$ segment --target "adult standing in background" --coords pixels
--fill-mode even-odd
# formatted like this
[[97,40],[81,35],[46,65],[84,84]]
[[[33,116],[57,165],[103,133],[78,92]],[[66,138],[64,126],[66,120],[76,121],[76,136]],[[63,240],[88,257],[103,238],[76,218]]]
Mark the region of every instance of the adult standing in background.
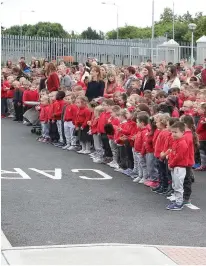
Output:
[[100,66],[93,66],[91,69],[90,73],[91,77],[91,81],[88,83],[88,87],[85,95],[88,99],[90,101],[94,99],[94,98],[103,97],[104,93],[105,83],[101,78]]
[[74,84],[71,78],[66,72],[67,72],[67,68],[64,66],[59,66],[59,68],[58,72],[60,75],[60,85],[61,87],[65,87],[67,90],[71,90],[71,89]]
[[137,79],[136,74],[135,76],[136,71],[134,67],[130,66],[129,68],[128,66],[126,73],[127,79],[125,83],[124,87],[126,90],[129,89],[131,82]]
[[58,90],[60,86],[60,82],[54,63],[50,62],[52,63],[49,63],[46,70],[47,80],[47,88],[49,92],[55,91],[59,91]]
[[155,87],[156,83],[154,77],[153,71],[151,66],[145,66],[143,69],[142,73],[143,75],[142,85],[140,89],[142,92],[146,90],[148,90],[152,91]]
[[167,94],[169,90],[169,89],[176,88],[180,88],[181,84],[180,80],[177,75],[177,70],[176,66],[170,66],[169,68],[168,66],[167,76],[168,80],[167,81],[163,86],[163,92],[164,90]]

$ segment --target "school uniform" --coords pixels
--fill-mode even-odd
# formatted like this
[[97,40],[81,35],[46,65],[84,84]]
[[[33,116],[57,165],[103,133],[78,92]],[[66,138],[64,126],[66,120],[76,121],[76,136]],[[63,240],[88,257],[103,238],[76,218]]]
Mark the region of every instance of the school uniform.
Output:
[[200,143],[200,149],[199,147],[200,153],[201,163],[201,167],[204,167],[206,170],[206,117],[205,115],[201,115],[199,121],[197,125],[196,131],[198,135]]
[[64,142],[63,138],[62,129],[62,123],[61,119],[63,108],[65,104],[64,100],[56,100],[55,102],[54,100],[53,107],[53,115],[54,119],[56,122],[58,130],[59,136],[59,140],[62,144]]
[[44,138],[49,139],[49,130],[48,115],[49,105],[44,105],[40,104],[40,112],[39,119],[41,124],[42,136]]
[[110,112],[104,112],[102,113],[101,113],[99,118],[98,125],[98,133],[101,134],[101,140],[104,151],[104,153],[103,157],[108,158],[112,158],[112,152],[109,144],[109,140],[106,133],[105,132],[104,126],[108,123],[108,119],[110,118],[111,114]]
[[169,180],[168,175],[168,171],[167,162],[165,159],[161,159],[160,153],[164,151],[164,147],[165,143],[170,136],[170,132],[167,130],[161,130],[157,138],[155,145],[154,154],[155,156],[158,160],[158,168],[160,180],[160,187],[161,187],[166,191],[168,188],[168,182]]
[[68,104],[70,105],[66,105],[62,108],[64,109],[63,116],[63,123],[64,133],[67,145],[75,146],[76,144],[76,137],[74,136],[75,124],[74,126],[76,116],[78,109],[78,107],[74,104]]
[[172,186],[174,190],[174,192],[176,204],[181,206],[183,203],[183,197],[184,189],[183,187],[184,181],[186,174],[186,168],[188,165],[188,146],[184,137],[184,135],[182,138],[178,139],[174,139],[172,144],[171,151],[168,156],[168,164],[171,169],[172,179]]
[[135,157],[134,160],[136,160],[138,164],[138,175],[141,179],[145,180],[148,178],[147,171],[146,163],[146,159],[144,155],[142,155],[142,152],[144,148],[144,145],[143,145],[146,139],[146,136],[149,131],[149,128],[147,127],[143,128],[139,128],[134,144]]
[[[87,107],[80,107],[79,109],[78,107],[77,113],[75,119],[75,127],[79,129],[76,129],[76,134],[78,137],[83,149],[81,150],[86,150],[90,148],[91,145],[89,145],[91,143],[92,137],[92,136],[88,134],[89,128],[89,127],[87,124],[87,122],[91,120],[91,112],[89,108]],[[87,144],[88,146],[86,147]]]

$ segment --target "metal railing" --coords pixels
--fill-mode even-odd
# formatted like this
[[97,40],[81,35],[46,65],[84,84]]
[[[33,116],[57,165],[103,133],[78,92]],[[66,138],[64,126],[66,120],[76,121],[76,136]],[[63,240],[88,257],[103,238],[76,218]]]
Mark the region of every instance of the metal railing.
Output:
[[[105,63],[110,62],[117,65],[129,65],[130,61],[130,46],[140,47],[144,49],[150,48],[151,44],[151,39],[114,40],[93,40],[71,39],[52,38],[44,37],[15,36],[7,35],[1,35],[1,59],[4,64],[8,58],[14,62],[17,62],[21,56],[25,56],[28,63],[33,57],[40,58],[46,58],[50,60],[55,60],[58,58],[66,56],[72,56],[76,62],[85,62],[88,57],[93,57],[97,58],[100,62]],[[154,48],[166,41],[166,37],[159,37],[154,40]]]

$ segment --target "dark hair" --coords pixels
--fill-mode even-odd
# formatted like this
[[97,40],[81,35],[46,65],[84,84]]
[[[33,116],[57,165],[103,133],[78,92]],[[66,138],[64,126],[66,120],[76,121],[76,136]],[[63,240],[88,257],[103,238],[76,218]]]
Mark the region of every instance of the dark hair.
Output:
[[161,103],[159,104],[157,109],[159,113],[169,113],[170,115],[171,116],[174,109],[174,107],[172,106],[170,106],[165,103]]
[[176,92],[180,93],[180,88],[176,87],[172,88],[170,90],[171,93]]
[[173,78],[177,76],[177,70],[176,66],[172,65],[174,66],[169,66],[168,69],[170,68],[170,71],[172,75],[171,77],[168,76],[169,79]]
[[180,118],[181,122],[182,122],[187,125],[187,127],[191,130],[193,137],[194,148],[195,152],[199,149],[200,144],[199,142],[198,135],[197,135],[194,121],[193,117],[188,115],[184,115]]
[[120,96],[123,100],[125,103],[127,100],[127,94],[126,93],[122,93]]
[[106,105],[110,106],[114,106],[114,101],[111,99],[104,99],[103,101]]
[[150,136],[153,136],[157,128],[156,123],[154,119],[154,117],[150,117],[150,123],[151,129],[149,133]]
[[175,122],[171,127],[172,129],[176,129],[176,128],[180,130],[182,132],[186,131],[185,130],[185,124],[183,122],[177,121],[179,122]]
[[134,75],[135,73],[136,72],[134,67],[131,66],[127,68],[128,72]]
[[110,124],[105,124],[104,129],[106,134],[110,135],[114,135],[114,129],[113,125],[109,123]]
[[161,91],[157,93],[156,98],[161,97],[159,98],[165,97],[163,98],[167,98],[167,93],[165,91]]
[[148,113],[148,115],[151,115],[149,106],[148,105],[144,103],[140,103],[138,106],[139,111],[144,111]]
[[145,67],[148,71],[148,78],[150,79],[154,78],[153,71],[152,72],[152,67],[148,66],[144,66],[144,69]]
[[170,117],[168,123],[169,121],[169,126],[171,126],[180,120],[178,119],[180,118],[174,117]]
[[65,96],[65,92],[63,91],[58,91],[56,95],[56,100],[62,100]]
[[144,125],[148,125],[149,123],[149,116],[147,115],[139,114],[141,115],[137,115],[137,119],[140,123],[144,123]]

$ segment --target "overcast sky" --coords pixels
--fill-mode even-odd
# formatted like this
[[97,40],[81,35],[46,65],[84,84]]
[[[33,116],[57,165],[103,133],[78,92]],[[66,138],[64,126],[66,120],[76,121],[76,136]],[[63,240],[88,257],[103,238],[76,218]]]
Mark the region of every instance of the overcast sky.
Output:
[[[117,27],[116,16],[116,7],[111,5],[103,5],[100,3],[104,0],[62,0],[57,1],[45,0],[0,0],[4,2],[1,6],[1,12],[0,17],[2,26],[7,28],[13,25],[28,24],[35,24],[41,21],[57,22],[62,24],[65,30],[69,32],[73,30],[78,33],[90,26],[94,29],[106,32]],[[152,0],[105,0],[108,3],[116,3],[119,7],[119,26],[124,26],[125,24],[137,26],[151,26]],[[202,11],[206,16],[206,0],[174,0],[176,14],[184,14],[188,9],[191,14]],[[173,7],[173,0],[155,0],[155,20],[158,20],[165,7]],[[32,10],[36,11],[34,13],[28,12]]]

